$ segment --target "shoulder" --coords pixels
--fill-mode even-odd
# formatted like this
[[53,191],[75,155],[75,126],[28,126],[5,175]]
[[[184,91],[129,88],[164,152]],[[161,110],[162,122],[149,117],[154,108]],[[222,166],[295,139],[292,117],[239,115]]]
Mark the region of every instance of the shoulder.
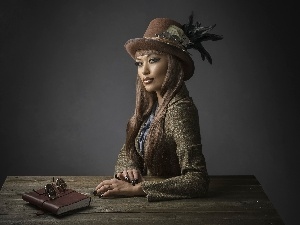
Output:
[[166,115],[165,120],[167,127],[169,123],[173,125],[178,123],[182,125],[187,124],[197,124],[197,126],[199,122],[198,111],[192,99],[189,95],[187,88],[184,85],[179,92],[173,98],[168,105],[166,113]]
[[167,114],[179,113],[180,114],[187,114],[190,112],[197,112],[197,109],[192,99],[189,95],[189,93],[185,85],[183,85],[179,92],[175,95],[169,103],[167,109]]
[[166,131],[169,135],[174,137],[175,140],[177,140],[177,144],[181,143],[188,145],[195,145],[193,143],[201,143],[200,136],[200,131],[198,111],[192,99],[189,95],[186,87],[183,87],[174,97],[170,102],[167,109],[165,120],[165,127]]

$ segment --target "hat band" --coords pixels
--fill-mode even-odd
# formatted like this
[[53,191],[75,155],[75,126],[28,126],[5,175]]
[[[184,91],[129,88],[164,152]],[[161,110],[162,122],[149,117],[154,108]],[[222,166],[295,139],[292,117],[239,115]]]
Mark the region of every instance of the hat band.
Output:
[[187,37],[182,29],[175,25],[170,25],[167,30],[163,31],[162,33],[156,34],[155,33],[155,37],[145,37],[146,39],[150,39],[159,41],[176,47],[180,49],[185,52],[187,51],[187,46],[191,43],[188,37]]
[[157,41],[162,42],[168,45],[172,45],[172,46],[176,47],[185,52],[187,51],[184,46],[169,39],[157,37],[143,37],[146,39],[156,40]]

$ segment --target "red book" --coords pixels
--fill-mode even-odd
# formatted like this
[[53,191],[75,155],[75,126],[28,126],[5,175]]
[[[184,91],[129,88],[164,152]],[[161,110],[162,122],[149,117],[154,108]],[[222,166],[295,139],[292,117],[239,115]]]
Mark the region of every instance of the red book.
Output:
[[48,197],[45,193],[45,192],[44,188],[38,190],[22,194],[22,198],[23,200],[32,204],[42,209],[43,210],[48,211],[56,215],[59,215],[73,210],[78,209],[89,206],[91,201],[91,197],[90,197],[71,189],[66,189],[65,191],[61,192],[57,195],[55,199],[52,199]]

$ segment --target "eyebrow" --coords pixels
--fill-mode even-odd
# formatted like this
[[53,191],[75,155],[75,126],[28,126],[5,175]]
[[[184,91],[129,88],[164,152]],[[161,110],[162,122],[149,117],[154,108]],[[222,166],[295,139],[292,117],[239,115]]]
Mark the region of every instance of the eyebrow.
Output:
[[158,55],[155,53],[149,53],[151,54],[140,55],[136,57],[137,60],[141,60],[142,59],[138,57],[144,56],[147,56],[147,58],[151,56],[152,55]]

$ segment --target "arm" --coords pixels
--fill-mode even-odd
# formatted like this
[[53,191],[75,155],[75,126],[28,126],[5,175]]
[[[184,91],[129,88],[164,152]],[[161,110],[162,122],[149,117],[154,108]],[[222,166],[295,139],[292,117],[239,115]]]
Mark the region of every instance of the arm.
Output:
[[118,156],[117,161],[115,167],[115,171],[114,176],[119,179],[129,182],[133,182],[134,180],[134,183],[140,182],[144,180],[139,169],[138,168],[138,164],[132,160],[127,156],[125,148],[125,146],[124,144]]
[[125,148],[125,146],[124,144],[120,152],[119,153],[115,167],[115,174],[122,172],[127,169],[136,169],[138,168],[136,164],[127,156]]
[[181,175],[177,176],[161,181],[145,181],[141,183],[142,188],[147,195],[148,201],[156,201],[176,199],[199,197],[205,195],[208,189],[209,179],[207,173],[205,159],[202,152],[199,123],[198,118],[198,112],[191,100],[188,99],[180,101],[170,106],[167,113],[165,122],[166,130],[173,138],[177,146],[176,153],[179,160],[181,171]]

